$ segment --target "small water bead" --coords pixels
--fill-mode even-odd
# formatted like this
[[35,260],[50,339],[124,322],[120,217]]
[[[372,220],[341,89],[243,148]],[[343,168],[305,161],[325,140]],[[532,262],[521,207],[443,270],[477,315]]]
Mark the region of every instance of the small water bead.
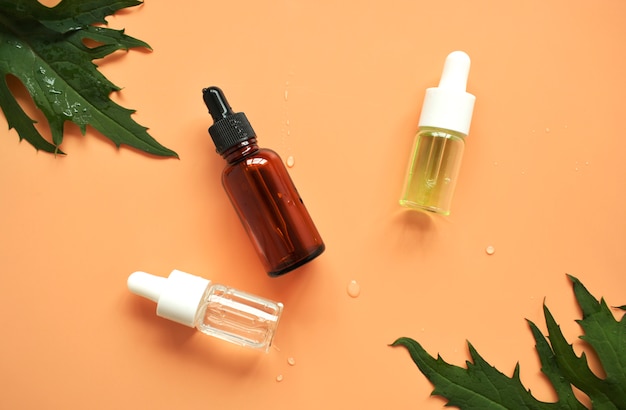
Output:
[[360,284],[355,280],[351,280],[348,284],[347,288],[347,292],[350,297],[355,298],[359,296],[361,291]]
[[287,360],[287,363],[291,366],[295,366],[296,362],[295,358],[291,357],[290,356]]
[[280,374],[276,376],[276,382],[282,382],[284,378],[282,374]]
[[288,156],[287,160],[286,161],[286,165],[290,168],[292,168],[295,164],[295,160],[293,156]]
[[546,133],[550,133],[551,129],[550,131],[550,128],[546,128],[545,131]]
[[486,247],[485,251],[487,254],[488,255],[493,255],[495,253],[495,249],[494,246],[490,245]]

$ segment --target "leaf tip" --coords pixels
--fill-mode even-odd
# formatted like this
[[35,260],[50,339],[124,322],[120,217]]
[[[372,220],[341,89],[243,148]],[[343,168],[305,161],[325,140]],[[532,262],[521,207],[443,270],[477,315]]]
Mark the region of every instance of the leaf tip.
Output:
[[567,278],[574,284],[580,284],[580,280],[576,277],[568,273],[566,273]]
[[395,340],[395,341],[388,345],[391,347],[404,346],[406,346],[409,340],[411,340],[410,338],[404,337],[400,337]]

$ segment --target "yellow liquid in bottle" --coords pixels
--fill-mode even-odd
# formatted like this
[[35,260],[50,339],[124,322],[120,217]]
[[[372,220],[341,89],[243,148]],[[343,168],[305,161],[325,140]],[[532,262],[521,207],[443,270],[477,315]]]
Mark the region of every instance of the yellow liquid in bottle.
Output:
[[460,168],[464,147],[464,134],[439,128],[421,127],[416,137],[416,142],[410,164],[403,195],[399,203],[406,208],[429,211],[445,215],[450,214],[450,207]]

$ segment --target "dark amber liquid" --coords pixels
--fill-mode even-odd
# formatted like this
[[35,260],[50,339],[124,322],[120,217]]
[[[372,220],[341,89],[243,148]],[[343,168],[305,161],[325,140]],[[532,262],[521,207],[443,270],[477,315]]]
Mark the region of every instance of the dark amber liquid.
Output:
[[259,149],[254,138],[243,142],[223,154],[228,163],[223,173],[223,185],[249,236],[269,276],[279,276],[300,266],[321,254],[325,248],[323,241],[278,154],[268,149]]

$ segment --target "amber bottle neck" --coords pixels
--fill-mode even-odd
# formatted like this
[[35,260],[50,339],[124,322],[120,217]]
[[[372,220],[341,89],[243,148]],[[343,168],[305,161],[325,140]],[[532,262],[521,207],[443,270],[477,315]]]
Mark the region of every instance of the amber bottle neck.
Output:
[[222,153],[222,157],[230,164],[237,162],[247,156],[259,150],[257,143],[256,138],[252,138],[247,140],[240,142],[234,146]]

